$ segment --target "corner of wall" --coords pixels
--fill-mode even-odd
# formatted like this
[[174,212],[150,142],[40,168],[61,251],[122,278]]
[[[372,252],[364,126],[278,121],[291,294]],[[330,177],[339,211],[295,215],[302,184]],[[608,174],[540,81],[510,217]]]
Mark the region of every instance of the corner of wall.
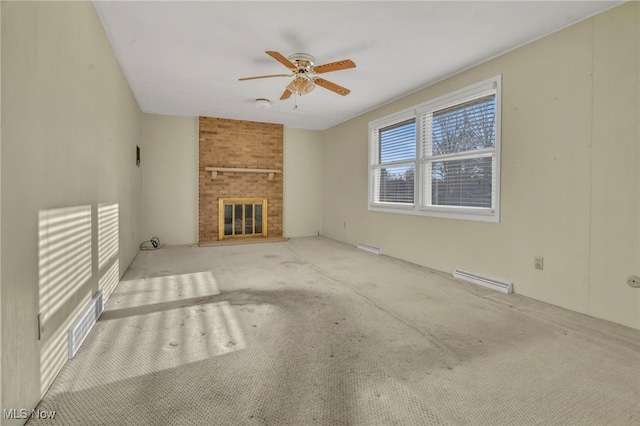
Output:
[[[1,243],[0,246],[0,412],[3,412],[4,406],[2,396],[2,390],[3,386],[2,377],[4,377],[2,363],[2,311],[2,264]],[[1,166],[2,162],[1,154],[2,150],[2,128],[1,123],[3,122],[2,117],[1,103],[2,95],[2,83],[1,68],[2,70],[1,39],[0,42],[0,237],[2,234],[1,230],[2,194]],[[0,0],[0,33],[1,35],[2,12],[2,3]]]
[[322,131],[289,128],[285,128],[284,141],[284,229],[285,237],[292,237],[315,236],[322,233]]
[[144,113],[142,120],[142,159],[141,163],[142,175],[142,241],[148,240],[154,236],[158,236],[162,242],[170,245],[193,244],[198,243],[198,117],[184,117]]

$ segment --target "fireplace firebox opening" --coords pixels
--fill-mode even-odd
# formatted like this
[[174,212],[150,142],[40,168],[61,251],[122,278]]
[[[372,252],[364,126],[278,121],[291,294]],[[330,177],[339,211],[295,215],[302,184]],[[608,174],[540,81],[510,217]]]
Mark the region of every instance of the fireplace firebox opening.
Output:
[[218,240],[238,238],[268,237],[267,220],[267,199],[261,198],[221,198],[218,200],[219,208],[218,212],[219,224]]

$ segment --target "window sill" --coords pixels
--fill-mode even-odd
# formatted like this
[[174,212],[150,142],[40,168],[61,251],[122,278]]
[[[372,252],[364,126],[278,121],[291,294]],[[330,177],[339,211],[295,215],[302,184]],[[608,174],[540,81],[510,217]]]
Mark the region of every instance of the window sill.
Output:
[[397,205],[389,203],[382,204],[378,203],[368,205],[368,211],[376,212],[402,214],[450,219],[486,222],[500,223],[499,212],[493,209],[481,209],[463,208],[459,209],[445,208],[419,208],[413,205]]

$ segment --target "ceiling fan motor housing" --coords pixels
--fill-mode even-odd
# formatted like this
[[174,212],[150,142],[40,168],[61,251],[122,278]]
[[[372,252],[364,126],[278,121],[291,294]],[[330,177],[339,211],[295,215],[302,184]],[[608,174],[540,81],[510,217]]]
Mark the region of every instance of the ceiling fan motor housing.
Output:
[[294,53],[288,57],[289,60],[297,65],[300,70],[300,67],[305,68],[308,72],[314,64],[315,58],[311,55],[304,53]]

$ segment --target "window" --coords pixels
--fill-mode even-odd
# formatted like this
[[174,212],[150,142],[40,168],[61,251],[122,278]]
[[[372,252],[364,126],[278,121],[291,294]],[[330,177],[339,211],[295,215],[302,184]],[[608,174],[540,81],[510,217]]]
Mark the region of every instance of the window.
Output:
[[375,188],[373,195],[376,203],[386,203],[414,205],[416,147],[416,131],[415,118],[407,120],[374,130],[374,137],[376,141],[375,148],[372,152],[373,157],[373,176]]
[[500,108],[500,76],[425,103],[400,113],[370,123],[369,209],[375,211],[397,212],[433,216],[499,222]]

